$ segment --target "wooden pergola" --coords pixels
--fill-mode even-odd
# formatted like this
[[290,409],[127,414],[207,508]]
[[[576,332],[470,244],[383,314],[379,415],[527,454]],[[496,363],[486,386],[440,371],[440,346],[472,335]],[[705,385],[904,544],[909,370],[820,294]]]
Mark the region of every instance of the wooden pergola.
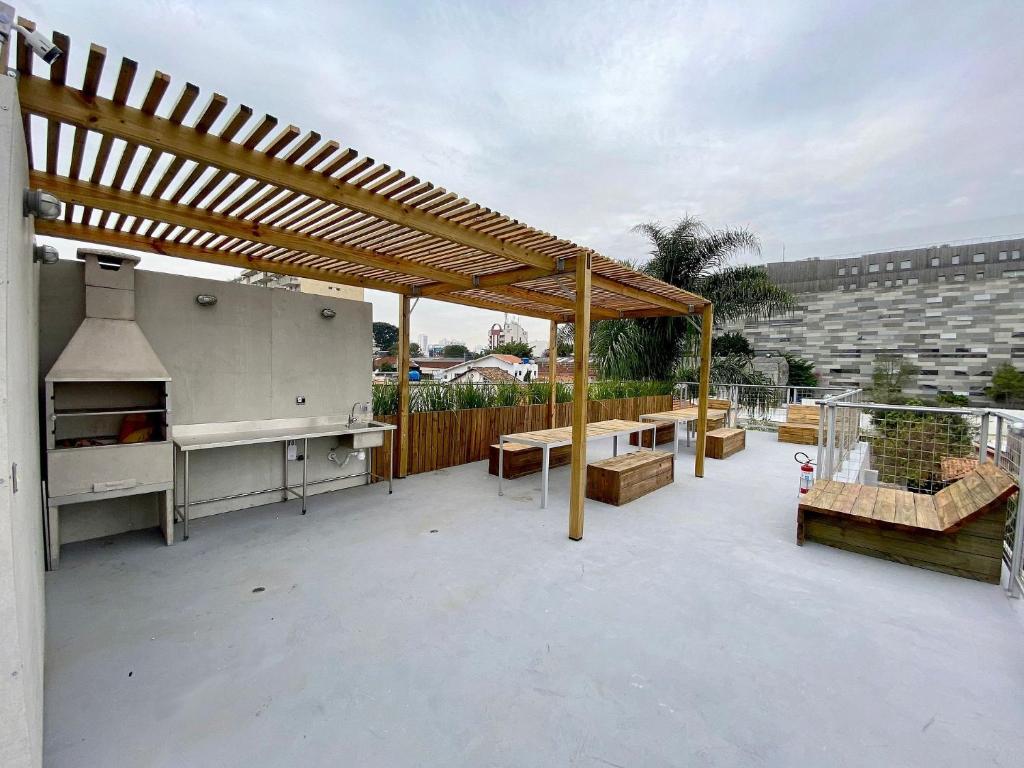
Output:
[[[52,192],[65,203],[62,219],[35,223],[38,234],[236,267],[285,274],[397,293],[400,298],[400,339],[399,478],[407,473],[410,317],[415,299],[424,298],[549,320],[551,350],[556,349],[557,323],[575,322],[573,437],[569,537],[583,538],[589,338],[592,319],[701,315],[701,378],[695,474],[703,477],[712,311],[708,300],[637,272],[581,246],[539,230],[322,137],[240,105],[231,107],[227,98],[214,92],[200,102],[200,88],[186,82],[175,98],[167,98],[172,78],[157,70],[147,84],[136,83],[137,62],[126,58],[108,68],[104,47],[89,45],[83,81],[78,87],[66,83],[72,44],[68,36],[55,31],[51,38],[64,52],[45,77],[33,74],[33,53],[15,37],[14,46],[32,187]],[[33,123],[45,129],[45,146],[33,147]],[[554,415],[556,366],[551,366],[550,414]],[[34,30],[34,23],[21,18],[21,25]],[[0,59],[6,70],[7,50]]]

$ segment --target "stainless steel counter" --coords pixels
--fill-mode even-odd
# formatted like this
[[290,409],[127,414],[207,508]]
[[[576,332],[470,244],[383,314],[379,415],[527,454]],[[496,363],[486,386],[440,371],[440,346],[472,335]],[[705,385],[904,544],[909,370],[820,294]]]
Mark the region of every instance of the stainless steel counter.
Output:
[[[176,515],[180,509],[183,526],[183,539],[189,539],[190,506],[278,491],[283,493],[282,502],[293,496],[302,499],[302,514],[306,513],[308,443],[311,438],[352,435],[352,446],[357,449],[361,447],[360,438],[366,439],[376,433],[389,432],[389,448],[393,456],[394,425],[372,421],[351,422],[347,416],[320,417],[280,419],[178,425],[171,427],[171,439],[183,462],[182,504],[178,504],[178,493],[175,487],[174,511]],[[283,475],[282,486],[207,499],[191,500],[189,456],[193,451],[275,442],[283,443]],[[293,441],[302,441],[302,483],[297,486],[289,485],[287,479],[287,444]],[[317,480],[316,484],[365,476],[368,483],[373,477],[372,453],[368,453],[368,471]],[[388,491],[392,492],[393,462],[389,462]],[[177,471],[173,476],[177,484]]]

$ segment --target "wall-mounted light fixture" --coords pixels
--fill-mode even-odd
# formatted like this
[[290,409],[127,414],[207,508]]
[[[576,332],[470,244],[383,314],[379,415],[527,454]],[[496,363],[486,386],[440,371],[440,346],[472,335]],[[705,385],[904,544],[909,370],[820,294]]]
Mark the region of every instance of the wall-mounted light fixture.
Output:
[[322,308],[320,311],[320,315],[325,319],[333,319],[336,315],[336,311],[330,308]]
[[211,307],[215,305],[218,300],[216,296],[211,294],[199,294],[194,298],[197,304],[203,307]]
[[48,245],[33,245],[33,262],[41,263],[45,265],[56,264],[59,260],[59,253],[55,247]]
[[60,217],[61,211],[61,202],[57,197],[50,193],[40,190],[26,189],[23,194],[23,216],[33,215],[37,218],[43,220],[54,220]]

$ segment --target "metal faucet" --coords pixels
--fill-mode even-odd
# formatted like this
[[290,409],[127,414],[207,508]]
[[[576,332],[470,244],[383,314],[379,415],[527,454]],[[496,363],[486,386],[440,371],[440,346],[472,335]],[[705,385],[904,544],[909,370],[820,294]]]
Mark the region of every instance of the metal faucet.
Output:
[[360,406],[365,404],[357,401],[352,406],[348,420],[349,426],[355,422],[355,414],[356,408]]

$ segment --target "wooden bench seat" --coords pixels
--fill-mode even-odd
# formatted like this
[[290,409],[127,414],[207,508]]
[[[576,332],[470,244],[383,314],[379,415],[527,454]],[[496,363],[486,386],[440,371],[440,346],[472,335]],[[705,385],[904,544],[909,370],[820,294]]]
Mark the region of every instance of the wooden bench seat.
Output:
[[642,450],[596,461],[587,466],[586,496],[591,499],[619,506],[672,483],[674,479],[674,458],[672,454],[653,450]]
[[778,435],[778,441],[795,444],[816,445],[818,441],[818,430],[820,415],[819,405],[800,405],[794,404],[787,407],[786,422],[779,426]]
[[[540,472],[542,468],[542,449],[538,447],[506,442],[504,446],[505,453],[503,467],[504,479],[513,479]],[[551,449],[549,464],[551,468],[567,465],[571,463],[571,445]],[[491,444],[489,452],[488,472],[496,477],[498,473],[500,444]]]
[[801,500],[798,508],[797,543],[808,540],[876,557],[996,584],[1000,579],[1007,500],[1018,490],[1012,477],[989,462],[979,465],[968,475],[933,495],[915,493],[891,488],[823,480],[817,482]]
[[708,432],[706,436],[706,456],[717,459],[724,459],[736,453],[745,449],[745,429],[723,427]]
[[[656,422],[655,437],[655,441],[658,445],[675,441],[675,434],[676,422],[664,421],[666,422]],[[651,441],[651,433],[648,429],[640,433],[634,433],[630,435],[629,441],[630,445],[635,446],[641,445],[641,436],[642,438],[642,446],[648,448],[652,448]]]

